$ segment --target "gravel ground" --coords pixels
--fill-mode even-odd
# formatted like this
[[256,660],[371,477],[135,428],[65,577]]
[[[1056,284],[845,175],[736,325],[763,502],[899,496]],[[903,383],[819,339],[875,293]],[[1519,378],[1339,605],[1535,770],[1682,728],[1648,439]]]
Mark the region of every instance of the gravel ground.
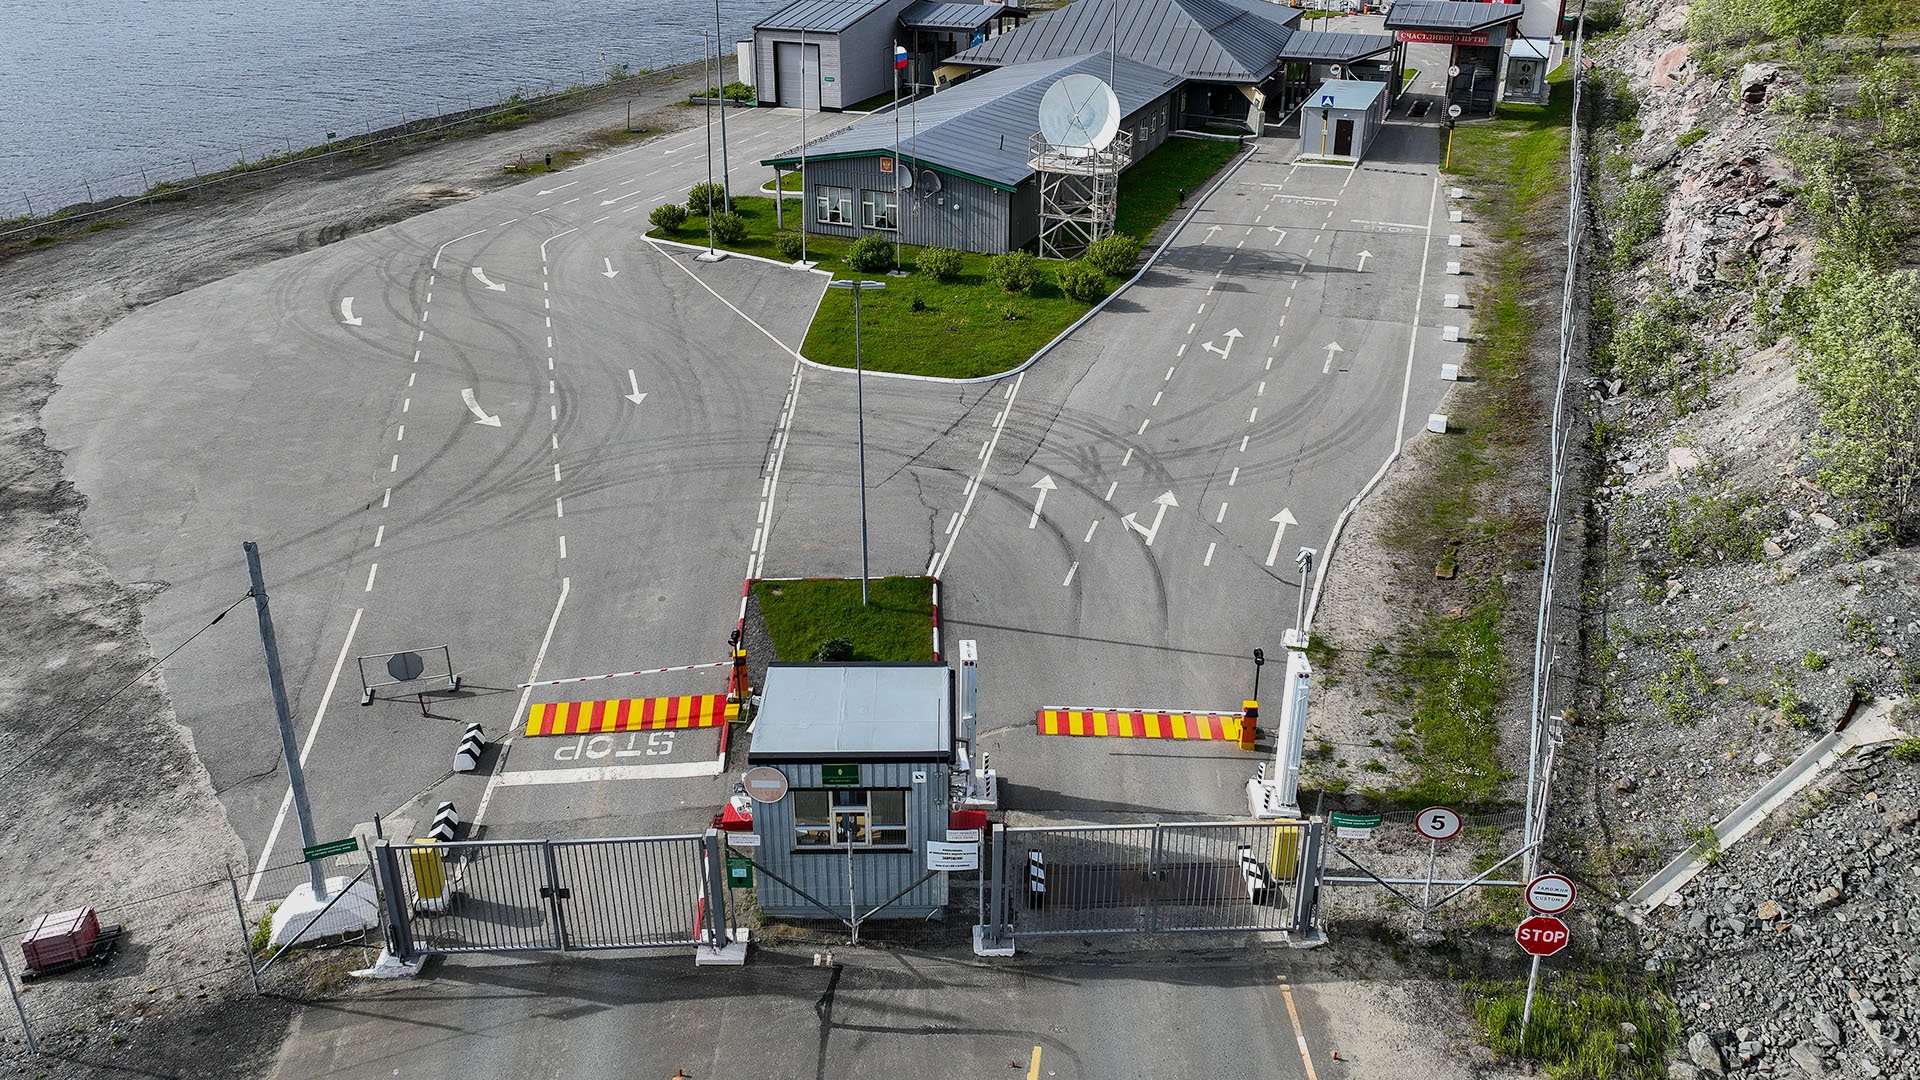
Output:
[[[422,142],[299,166],[217,187],[186,201],[118,208],[104,229],[67,228],[53,241],[0,247],[0,622],[9,628],[0,649],[0,922],[9,937],[38,913],[90,904],[129,925],[128,945],[106,967],[33,983],[26,1005],[66,1057],[20,1066],[20,1075],[86,1075],[125,1059],[151,1075],[251,1075],[255,1052],[276,1042],[289,1014],[284,1004],[227,998],[247,982],[225,870],[246,861],[185,730],[170,707],[163,669],[143,676],[157,655],[182,643],[147,641],[141,627],[141,609],[167,582],[115,582],[80,526],[85,496],[63,478],[60,456],[48,450],[38,419],[68,355],[131,311],[207,282],[511,183],[502,167],[561,149],[591,149],[599,134],[624,128],[631,96],[636,126],[658,134],[692,125],[700,114],[676,104],[694,83],[678,71],[631,84],[601,100],[512,130]],[[208,1044],[229,1047],[207,1059],[233,1063],[229,1071],[201,1060]],[[21,1051],[18,1040],[0,1045],[0,1062]]]

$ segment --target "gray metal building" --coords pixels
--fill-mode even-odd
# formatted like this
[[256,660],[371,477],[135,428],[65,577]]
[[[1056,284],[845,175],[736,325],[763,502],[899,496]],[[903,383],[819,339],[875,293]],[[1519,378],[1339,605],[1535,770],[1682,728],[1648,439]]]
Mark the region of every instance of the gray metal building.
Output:
[[759,104],[801,108],[803,94],[807,108],[840,110],[891,90],[894,70],[890,58],[894,40],[899,37],[898,17],[912,0],[798,0],[756,24],[754,32],[754,83]]
[[[1104,52],[1018,65],[992,71],[926,98],[899,112],[877,114],[805,148],[805,226],[814,233],[852,237],[870,234],[899,235],[902,243],[998,254],[1021,247],[1035,239],[1040,226],[1038,184],[1029,163],[1029,139],[1037,129],[1038,106],[1046,90],[1061,77],[1078,71],[1108,78],[1110,64]],[[1173,105],[1180,77],[1122,58],[1110,65],[1124,125],[1132,134],[1135,161],[1161,145],[1174,125]],[[799,148],[762,162],[784,173],[800,168]],[[896,115],[900,158],[906,171],[895,172]]]
[[753,827],[759,841],[757,886],[760,910],[774,917],[824,919],[877,908],[873,918],[923,918],[938,912],[948,902],[947,874],[927,871],[927,843],[945,840],[949,823],[949,777],[954,765],[954,697],[952,672],[944,664],[772,664],[767,672],[748,759],[749,765],[775,768],[787,779],[788,791],[777,802],[756,804]]
[[1387,84],[1371,81],[1333,80],[1324,83],[1309,96],[1301,109],[1301,154],[1305,157],[1358,163],[1365,155],[1366,149],[1385,122]]

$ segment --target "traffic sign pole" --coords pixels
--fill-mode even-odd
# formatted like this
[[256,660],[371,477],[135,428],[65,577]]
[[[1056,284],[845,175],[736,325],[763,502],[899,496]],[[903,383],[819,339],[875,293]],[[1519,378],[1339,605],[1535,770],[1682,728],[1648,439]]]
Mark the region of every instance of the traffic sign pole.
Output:
[[1524,1050],[1524,1038],[1529,1025],[1532,1006],[1542,957],[1536,954],[1532,958],[1530,973],[1523,1011],[1522,1028],[1520,1034],[1521,1045]]

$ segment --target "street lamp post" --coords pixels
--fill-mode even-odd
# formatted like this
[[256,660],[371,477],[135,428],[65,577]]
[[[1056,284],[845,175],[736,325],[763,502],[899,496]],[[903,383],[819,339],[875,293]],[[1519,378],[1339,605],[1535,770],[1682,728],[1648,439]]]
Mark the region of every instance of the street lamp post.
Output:
[[722,36],[720,0],[715,0],[715,27],[714,31],[715,79],[720,94],[719,117],[722,169],[723,205],[727,213],[732,213],[730,190],[730,170],[728,166],[726,142],[724,76],[721,51],[723,40]]
[[869,580],[868,535],[864,441],[863,372],[860,329],[861,325],[861,292],[870,289],[885,289],[885,283],[865,280],[836,280],[830,283],[830,288],[852,290],[853,296],[854,331],[856,368],[856,403],[861,525],[862,607],[868,604]]
[[[714,244],[715,240],[713,222],[714,209],[711,198],[711,187],[713,182],[712,161],[712,99],[710,93],[706,95],[706,168],[705,209],[708,222],[709,243],[707,253],[709,261],[715,258]],[[703,40],[703,82],[707,73],[708,31],[700,30]],[[712,44],[717,47],[717,41]]]

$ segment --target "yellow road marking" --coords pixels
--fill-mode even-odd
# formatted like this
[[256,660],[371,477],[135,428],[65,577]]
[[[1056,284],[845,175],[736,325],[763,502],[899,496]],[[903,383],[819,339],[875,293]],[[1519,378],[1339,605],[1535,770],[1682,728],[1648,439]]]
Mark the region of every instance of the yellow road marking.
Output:
[[1027,1080],[1038,1080],[1042,1054],[1042,1047],[1037,1045],[1033,1048],[1030,1066],[1027,1075]]
[[1296,1036],[1297,1044],[1302,1058],[1307,1080],[1317,1080],[1317,1075],[1313,1066],[1305,1037],[1289,987],[1286,983],[1281,982],[1281,990],[1289,1017]]

